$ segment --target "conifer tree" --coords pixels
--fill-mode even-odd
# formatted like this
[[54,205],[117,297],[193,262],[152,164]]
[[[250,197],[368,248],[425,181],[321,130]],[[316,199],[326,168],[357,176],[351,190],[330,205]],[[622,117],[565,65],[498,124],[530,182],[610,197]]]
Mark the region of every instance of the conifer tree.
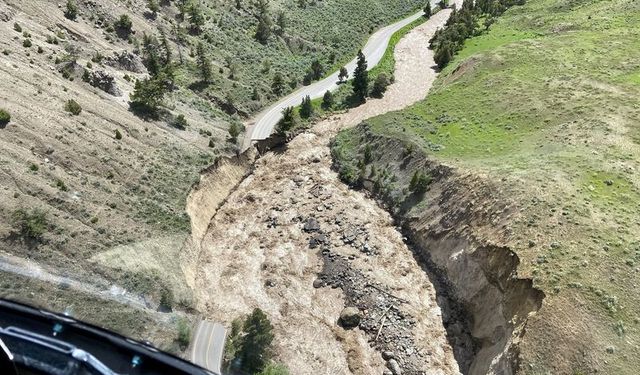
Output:
[[358,52],[357,65],[352,83],[353,87],[353,92],[356,99],[361,102],[365,101],[368,94],[369,83],[368,80],[367,62],[365,57],[361,50]]
[[202,77],[202,82],[207,83],[211,82],[212,74],[212,69],[211,64],[206,55],[203,43],[199,42],[197,46],[197,64],[200,71],[201,79]]

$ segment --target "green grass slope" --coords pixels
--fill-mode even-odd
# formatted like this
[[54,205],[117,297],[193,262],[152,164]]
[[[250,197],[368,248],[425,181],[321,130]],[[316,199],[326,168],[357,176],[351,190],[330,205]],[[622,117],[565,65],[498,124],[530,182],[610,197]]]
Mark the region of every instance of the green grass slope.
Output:
[[[522,261],[519,274],[532,279],[547,295],[542,309],[531,319],[521,346],[521,372],[529,374],[592,374],[636,374],[640,368],[639,338],[640,274],[640,103],[640,3],[632,0],[528,0],[527,5],[510,8],[487,32],[466,41],[465,46],[444,70],[426,100],[404,111],[383,115],[368,122],[374,132],[412,142],[433,158],[447,164],[478,173],[503,186],[520,208],[520,218],[511,223],[512,242]],[[357,129],[342,132],[338,142],[345,148],[362,147],[353,141]]]

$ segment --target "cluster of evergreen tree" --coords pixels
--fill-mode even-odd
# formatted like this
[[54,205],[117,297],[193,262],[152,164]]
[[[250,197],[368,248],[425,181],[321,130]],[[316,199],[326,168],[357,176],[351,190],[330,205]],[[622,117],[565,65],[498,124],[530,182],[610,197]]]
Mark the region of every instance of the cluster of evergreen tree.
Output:
[[151,77],[136,82],[133,93],[130,96],[130,108],[135,112],[141,115],[154,115],[162,102],[166,93],[170,91],[174,84],[175,73],[170,46],[165,34],[161,32],[161,39],[145,34],[143,37],[143,47],[142,49],[143,61]]
[[[243,321],[239,319],[233,321],[232,327],[227,342],[226,353],[227,359],[230,363],[231,371],[233,373],[262,374],[267,368],[271,368],[271,373],[273,373],[273,367],[270,360],[273,356],[271,344],[274,338],[273,327],[265,313],[261,309],[257,308]],[[281,366],[274,366],[281,369],[274,373],[287,374],[286,369]]]
[[514,5],[522,5],[525,0],[478,0],[474,2],[473,0],[464,0],[462,7],[459,9],[454,9],[444,28],[438,30],[430,41],[430,46],[435,52],[434,60],[440,69],[444,68],[450,61],[456,52],[462,48],[465,40],[477,34],[480,30],[479,29],[478,21],[481,17],[485,19],[484,25],[486,30],[494,22],[496,17],[503,13],[506,9]]
[[306,119],[310,118],[313,114],[313,107],[312,102],[310,96],[307,95],[305,98],[303,98],[299,112],[301,118]]

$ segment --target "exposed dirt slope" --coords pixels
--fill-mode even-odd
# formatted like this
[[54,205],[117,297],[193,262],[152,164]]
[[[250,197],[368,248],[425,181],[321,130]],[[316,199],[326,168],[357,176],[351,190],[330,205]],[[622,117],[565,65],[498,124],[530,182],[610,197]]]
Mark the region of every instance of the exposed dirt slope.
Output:
[[[499,187],[481,175],[441,164],[401,140],[374,135],[368,124],[364,123],[350,131],[348,142],[358,145],[359,154],[366,148],[373,149],[370,164],[366,166],[363,186],[383,202],[402,224],[405,231],[412,242],[412,248],[425,266],[442,280],[441,290],[455,305],[441,306],[443,310],[461,314],[467,320],[469,337],[459,337],[460,325],[453,315],[445,318],[445,326],[451,337],[455,337],[453,344],[460,367],[467,374],[514,374],[518,368],[519,345],[529,317],[536,313],[542,305],[544,293],[533,287],[532,279],[519,277],[518,270],[520,259],[510,248],[509,235],[510,222],[519,218],[518,208]],[[339,169],[345,169],[350,159],[359,157],[345,152],[344,143],[346,134],[341,134],[332,147]],[[407,191],[416,169],[430,176],[428,189],[423,196]]]
[[[424,98],[435,76],[431,53],[427,48],[429,37],[448,18],[449,10],[439,13],[426,23],[410,32],[396,47],[396,80],[383,99],[373,100],[349,112],[321,122],[310,131],[297,137],[282,152],[272,152],[259,159],[252,174],[241,183],[215,215],[202,242],[201,262],[196,283],[199,299],[198,307],[208,318],[229,323],[240,314],[248,313],[253,307],[260,307],[269,315],[276,328],[276,350],[279,358],[297,374],[370,374],[383,372],[384,360],[370,346],[393,351],[400,366],[407,371],[424,371],[430,374],[451,374],[459,372],[447,339],[433,286],[403,241],[387,213],[362,194],[348,189],[331,169],[329,141],[336,132],[374,115],[401,108]],[[373,329],[342,330],[336,323],[345,302],[366,309],[364,322]],[[387,312],[390,318],[378,337],[376,329]],[[412,327],[408,332],[396,333],[405,323]],[[363,295],[378,296],[380,301],[363,299]],[[316,281],[322,271],[324,277]],[[329,288],[327,284],[343,290]]]

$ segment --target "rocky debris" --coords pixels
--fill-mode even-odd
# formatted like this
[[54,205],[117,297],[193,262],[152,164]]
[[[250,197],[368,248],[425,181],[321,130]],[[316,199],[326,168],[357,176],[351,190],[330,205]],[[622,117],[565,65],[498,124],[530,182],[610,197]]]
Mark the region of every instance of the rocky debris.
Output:
[[360,249],[360,251],[366,255],[370,256],[377,255],[378,253],[374,246],[373,248],[369,243],[365,242],[366,243],[363,243]]
[[320,246],[325,245],[329,243],[329,239],[327,235],[323,233],[321,233],[311,238],[309,242],[309,248],[314,249]]
[[387,362],[387,366],[393,375],[401,375],[402,373],[402,371],[398,363],[395,359],[391,359]]
[[[370,345],[380,351],[387,362],[387,366],[391,374],[426,374],[425,365],[428,361],[427,354],[418,349],[411,333],[416,323],[415,319],[398,307],[407,302],[395,296],[379,283],[370,280],[358,270],[351,266],[349,257],[342,256],[326,248],[321,252],[324,264],[318,279],[314,283],[314,287],[318,288],[324,285],[334,288],[341,288],[345,296],[346,307],[358,310],[361,314],[361,318],[357,326],[369,336]],[[347,328],[344,324],[342,318],[346,308],[340,316],[339,323]]]
[[353,328],[357,327],[362,319],[362,315],[359,309],[355,307],[347,307],[340,312],[339,324],[345,328]]
[[122,92],[117,85],[114,77],[106,72],[101,70],[99,70],[88,73],[87,82],[92,86],[100,89],[114,96],[122,96]]
[[318,198],[325,200],[331,198],[332,195],[326,188],[319,184],[315,184],[309,191],[309,192],[313,197]]
[[113,56],[105,58],[104,63],[109,66],[120,69],[136,73],[143,73],[146,69],[140,57],[126,50],[119,53],[115,52]]
[[343,230],[342,235],[342,239],[345,244],[351,244],[357,239],[358,233],[358,228],[355,227],[350,225],[345,229]]
[[305,223],[303,228],[305,232],[316,232],[320,231],[320,225],[318,221],[313,217],[309,217]]
[[279,225],[278,216],[275,212],[272,212],[266,220],[267,224],[267,228],[275,228]]

